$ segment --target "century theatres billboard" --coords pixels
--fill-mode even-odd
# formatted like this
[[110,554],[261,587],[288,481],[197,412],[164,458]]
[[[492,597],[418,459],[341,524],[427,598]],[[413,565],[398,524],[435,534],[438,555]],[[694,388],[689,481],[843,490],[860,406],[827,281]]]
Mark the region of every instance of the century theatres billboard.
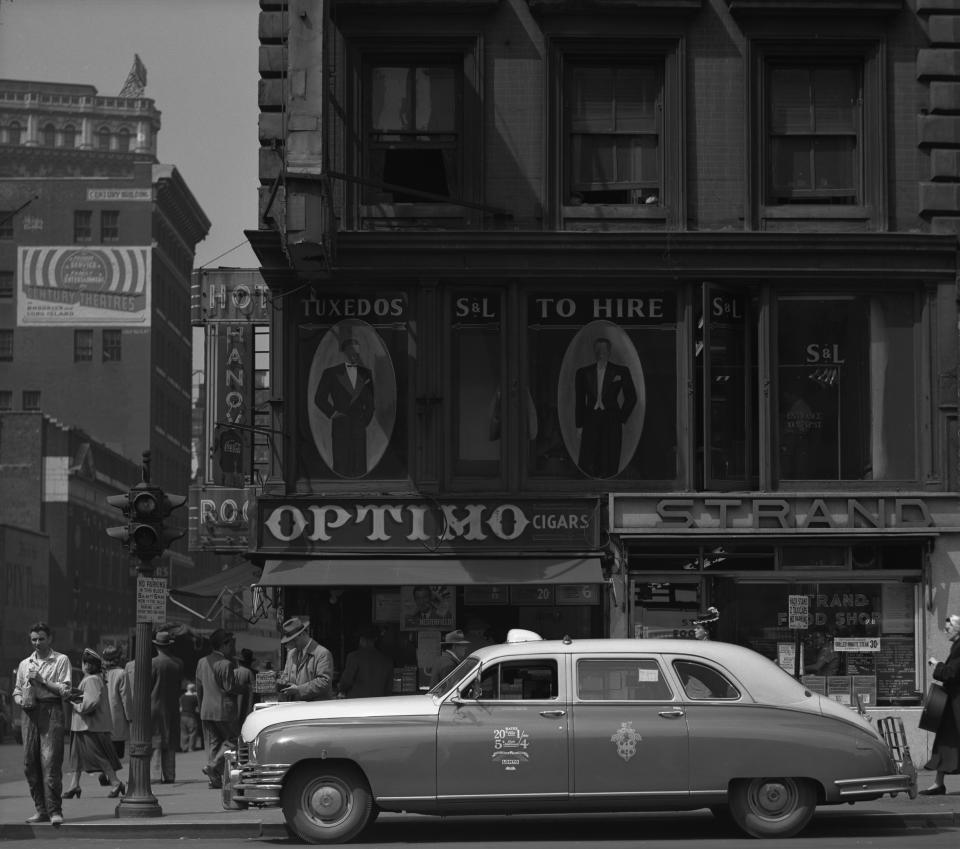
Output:
[[382,554],[481,554],[524,551],[540,554],[551,551],[589,551],[598,548],[601,524],[606,522],[598,499],[540,499],[520,498],[505,500],[453,499],[435,500],[370,498],[352,500],[293,497],[260,497],[257,502],[256,534],[258,552],[313,555],[354,552]]
[[99,326],[126,327],[150,327],[150,300],[151,248],[147,246],[111,247],[70,245],[59,247],[22,246],[18,247],[17,312],[18,326],[63,326],[76,327]]

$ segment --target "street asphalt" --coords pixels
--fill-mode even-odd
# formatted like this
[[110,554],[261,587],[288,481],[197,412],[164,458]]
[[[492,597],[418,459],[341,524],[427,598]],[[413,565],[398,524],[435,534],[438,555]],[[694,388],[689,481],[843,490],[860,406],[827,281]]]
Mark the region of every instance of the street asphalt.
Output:
[[[154,783],[151,788],[161,811],[161,816],[131,817],[121,806],[121,817],[117,816],[117,800],[108,798],[108,788],[100,787],[94,775],[83,775],[81,798],[64,801],[64,824],[58,828],[45,824],[31,826],[24,822],[34,811],[22,771],[21,747],[8,742],[0,747],[0,841],[20,839],[122,839],[168,837],[194,838],[204,836],[226,838],[287,837],[280,808],[223,810],[220,791],[208,789],[206,777],[200,772],[206,760],[202,752],[178,754],[176,760],[176,781],[172,784]],[[960,826],[960,776],[947,776],[947,795],[910,799],[903,795],[858,804],[820,808],[817,815],[818,821],[842,811],[836,825],[848,830],[861,824],[864,830],[880,828],[903,829]],[[921,789],[930,785],[933,774],[921,771],[918,782]],[[386,814],[380,820],[405,816]],[[126,777],[126,769],[119,774]]]

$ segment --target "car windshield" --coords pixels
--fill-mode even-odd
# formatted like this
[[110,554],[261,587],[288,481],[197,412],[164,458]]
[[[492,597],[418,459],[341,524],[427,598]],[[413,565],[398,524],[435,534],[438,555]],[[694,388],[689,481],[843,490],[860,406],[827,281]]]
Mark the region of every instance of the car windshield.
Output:
[[479,666],[479,661],[476,657],[471,656],[466,658],[444,678],[430,689],[428,693],[432,695],[441,695],[446,692],[452,687],[454,683],[465,677]]

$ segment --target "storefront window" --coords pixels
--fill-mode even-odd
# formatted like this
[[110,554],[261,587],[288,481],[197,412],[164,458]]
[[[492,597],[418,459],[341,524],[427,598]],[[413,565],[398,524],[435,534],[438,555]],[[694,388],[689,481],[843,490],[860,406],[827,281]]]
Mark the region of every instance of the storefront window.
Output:
[[[723,638],[745,645],[779,663],[791,674],[795,671],[797,634],[801,653],[799,667],[808,687],[854,707],[858,696],[864,707],[916,704],[919,700],[916,679],[917,659],[915,647],[914,584],[901,582],[810,581],[783,583],[737,583],[723,603]],[[788,609],[791,596],[807,598],[809,623],[808,628],[790,629]]]
[[[451,300],[451,384],[453,425],[451,429],[454,475],[499,479],[503,440],[506,436],[504,417],[507,409],[516,408],[504,396],[501,373],[502,347],[501,297],[498,291],[457,291]],[[517,391],[514,386],[507,389],[508,393]]]
[[299,480],[325,479],[349,481],[365,478],[396,479],[407,477],[407,388],[410,351],[411,310],[406,292],[386,291],[375,295],[323,294],[312,291],[297,304],[303,315],[297,327],[297,339],[301,405],[296,412],[298,440],[295,466]]
[[677,474],[677,298],[671,292],[633,289],[628,292],[581,292],[560,297],[542,291],[527,296],[527,383],[530,395],[527,413],[529,439],[528,472],[531,478],[622,479],[633,481],[674,481]]
[[915,362],[915,306],[911,294],[884,293],[845,296],[793,295],[778,298],[778,371],[779,472],[781,480],[910,480],[916,477],[915,441],[917,416]]

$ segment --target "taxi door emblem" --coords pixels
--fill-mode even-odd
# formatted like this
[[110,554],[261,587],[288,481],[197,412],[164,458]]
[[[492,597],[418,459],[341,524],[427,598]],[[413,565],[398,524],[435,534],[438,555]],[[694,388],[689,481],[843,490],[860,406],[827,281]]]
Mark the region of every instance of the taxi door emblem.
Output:
[[633,727],[631,722],[622,722],[620,728],[610,738],[611,742],[616,744],[618,755],[626,761],[629,761],[636,753],[637,747],[637,743],[642,740],[641,736]]

